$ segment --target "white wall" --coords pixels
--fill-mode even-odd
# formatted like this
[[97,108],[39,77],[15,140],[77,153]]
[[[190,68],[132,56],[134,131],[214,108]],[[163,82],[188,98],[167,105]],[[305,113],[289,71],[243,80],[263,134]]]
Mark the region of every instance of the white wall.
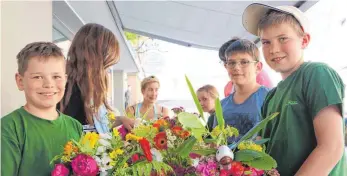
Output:
[[113,83],[112,87],[113,91],[113,107],[120,111],[120,112],[123,116],[123,112],[125,109],[124,105],[125,101],[125,90],[127,87],[127,76],[125,72],[123,71],[113,71]]
[[26,44],[36,41],[52,41],[52,2],[50,1],[29,2],[23,1],[18,2],[8,1],[2,1],[1,4],[1,73],[1,116],[3,116],[23,105],[25,102],[24,94],[18,90],[15,81],[15,74],[17,70],[16,55]]

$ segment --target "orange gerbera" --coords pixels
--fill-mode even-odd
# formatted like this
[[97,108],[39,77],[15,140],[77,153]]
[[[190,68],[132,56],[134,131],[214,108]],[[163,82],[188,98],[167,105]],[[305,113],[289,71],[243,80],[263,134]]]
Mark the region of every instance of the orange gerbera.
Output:
[[155,123],[154,121],[153,127],[157,128],[159,132],[160,131],[166,129],[168,127],[168,123],[163,119],[161,119],[157,120]]
[[181,129],[183,128],[179,126],[175,126],[171,128],[171,129],[173,133],[174,134],[178,136],[180,136],[180,134],[181,134],[183,129]]
[[155,144],[155,146],[158,150],[167,149],[167,137],[165,132],[160,132],[155,136],[154,140]]
[[68,141],[64,147],[64,154],[68,156],[70,156],[72,153],[73,152],[77,153],[78,152],[78,148],[77,147],[73,145],[72,141],[69,141],[69,143]]
[[184,131],[180,134],[180,135],[181,138],[185,139],[189,137],[190,136],[190,132],[186,130]]

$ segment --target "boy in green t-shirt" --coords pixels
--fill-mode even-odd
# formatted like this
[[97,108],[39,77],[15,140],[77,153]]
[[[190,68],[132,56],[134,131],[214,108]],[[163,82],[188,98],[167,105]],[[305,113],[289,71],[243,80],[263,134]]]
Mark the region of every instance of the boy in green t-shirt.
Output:
[[1,175],[6,176],[45,176],[49,175],[53,167],[50,163],[54,156],[60,154],[63,150],[64,145],[71,139],[79,140],[82,132],[82,125],[77,121],[72,118],[61,113],[56,110],[56,105],[62,98],[64,93],[66,80],[65,65],[65,60],[61,49],[54,44],[49,42],[35,42],[27,45],[17,54],[18,68],[18,72],[15,76],[16,82],[19,90],[25,92],[26,104],[18,109],[5,116],[1,120]]
[[281,176],[291,176],[295,175],[312,176],[325,175],[342,176],[347,175],[346,161],[344,154],[343,106],[344,90],[344,85],[339,75],[327,65],[322,63],[304,62],[303,57],[303,51],[308,45],[310,41],[310,36],[308,32],[308,20],[300,10],[291,6],[272,7],[261,4],[254,3],[246,8],[243,15],[243,25],[249,32],[260,37],[263,52],[266,62],[272,69],[281,74],[283,80],[268,94],[264,103],[261,116],[266,117],[275,112],[280,112],[279,116],[269,123],[263,131],[263,138],[271,138],[267,145],[267,151],[278,163],[278,170]]

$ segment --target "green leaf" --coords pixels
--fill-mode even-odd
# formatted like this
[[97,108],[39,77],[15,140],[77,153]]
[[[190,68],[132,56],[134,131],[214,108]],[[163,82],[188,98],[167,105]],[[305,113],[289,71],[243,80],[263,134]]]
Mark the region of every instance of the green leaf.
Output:
[[235,153],[235,157],[234,159],[235,161],[239,161],[252,167],[259,169],[265,170],[269,170],[277,167],[277,164],[275,160],[269,155],[263,152],[256,151],[246,149],[248,150],[241,150]]
[[265,156],[265,153],[257,151],[251,150],[245,149],[247,150],[241,150],[235,153],[235,157],[234,160],[242,162],[249,162],[255,160],[256,158],[260,158]]
[[191,128],[190,130],[192,134],[190,135],[193,135],[196,139],[200,141],[202,140],[202,136],[206,133],[207,133],[206,129],[204,128]]
[[205,127],[201,122],[199,117],[198,116],[191,113],[186,112],[182,112],[178,114],[178,119],[181,124],[186,128],[204,128],[205,130]]
[[226,142],[227,144],[227,139],[223,133],[220,133],[217,138],[217,140],[216,145],[219,146],[220,144],[225,145]]
[[277,167],[277,162],[270,156],[266,154],[267,155],[260,158],[255,158],[257,159],[250,161],[252,162],[247,162],[247,166],[248,165],[255,168],[263,170],[270,170]]
[[234,147],[238,146],[242,141],[247,140],[249,139],[265,127],[268,122],[272,120],[276,117],[278,116],[279,112],[276,112],[271,115],[267,117],[260,122],[249,131],[235,144],[232,146]]
[[271,139],[269,138],[264,138],[266,139],[262,139],[254,141],[255,144],[261,145],[269,141]]
[[203,110],[200,103],[199,102],[199,101],[192,85],[190,81],[186,75],[185,74],[186,81],[191,94],[193,98],[195,104],[198,110],[200,115],[206,124],[206,121],[204,117]]
[[210,143],[216,143],[217,141],[217,139],[207,138],[205,139],[203,139],[205,143],[209,144]]
[[[50,161],[50,165],[52,165],[56,162],[56,160],[60,159],[63,155],[64,154],[59,154],[61,155],[57,155]],[[53,167],[54,167],[55,166],[53,166]]]
[[223,112],[221,104],[219,99],[218,96],[215,100],[215,112],[219,128],[222,129],[224,129],[225,123],[223,116]]
[[194,145],[197,141],[197,139],[193,136],[190,137],[186,140],[177,148],[176,152],[180,154],[180,156],[184,157],[188,157],[189,153],[191,152]]
[[214,149],[213,148],[209,149],[202,149],[192,150],[191,153],[195,153],[200,155],[205,156],[213,154],[216,154],[217,150],[218,149]]

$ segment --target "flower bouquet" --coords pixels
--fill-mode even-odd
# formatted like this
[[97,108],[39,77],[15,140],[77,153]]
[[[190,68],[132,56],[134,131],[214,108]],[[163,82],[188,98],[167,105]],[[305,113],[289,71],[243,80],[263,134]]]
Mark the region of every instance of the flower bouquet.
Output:
[[254,127],[240,139],[237,143],[227,146],[227,139],[230,137],[237,137],[239,134],[238,129],[225,125],[222,109],[219,99],[217,98],[215,102],[215,109],[218,125],[210,133],[204,124],[206,124],[203,115],[203,111],[192,86],[188,78],[186,77],[187,84],[199,112],[199,114],[189,113],[182,111],[177,114],[177,118],[183,129],[190,132],[191,136],[184,141],[176,150],[177,154],[184,158],[192,154],[196,154],[201,157],[196,158],[197,162],[193,163],[196,170],[195,174],[206,176],[212,175],[235,176],[251,175],[253,176],[262,175],[266,172],[272,170],[277,167],[277,163],[272,157],[265,153],[263,144],[269,140],[265,139],[255,141],[251,138],[260,131],[267,123],[278,115],[278,112],[266,118]]
[[150,148],[150,144],[146,138],[137,136],[130,134],[126,135],[126,141],[123,140],[118,130],[114,128],[112,133],[100,134],[92,132],[88,132],[82,136],[80,141],[69,141],[64,147],[63,153],[55,157],[51,162],[56,164],[51,174],[53,176],[67,176],[71,175],[84,176],[94,176],[98,175],[102,176],[109,175],[149,175],[157,173],[165,173],[172,170],[170,166],[160,161],[153,160],[152,155],[155,151]]
[[[267,123],[278,115],[278,112],[266,118],[242,137],[238,142],[228,146],[226,141],[230,137],[236,137],[240,134],[237,129],[230,126],[225,125],[221,105],[217,97],[215,110],[218,124],[211,132],[207,129],[202,109],[194,90],[188,78],[186,77],[187,83],[198,110],[200,114],[185,112],[183,107],[174,108],[175,116],[171,118],[165,117],[155,120],[146,120],[146,113],[141,117],[137,118],[137,122],[132,131],[128,132],[122,126],[118,129],[114,128],[110,133],[105,134],[87,133],[82,136],[80,141],[70,141],[65,145],[63,153],[55,157],[52,162],[56,165],[52,172],[52,176],[63,176],[74,175],[83,176],[106,175],[143,175],[147,176],[164,175],[174,175],[181,176],[185,175],[218,176],[237,176],[250,175],[254,176],[263,175],[266,171],[271,170],[277,167],[276,161],[270,156],[264,152],[264,144],[268,139],[254,141],[252,137],[260,131]],[[113,119],[116,117],[110,113],[108,118]]]

